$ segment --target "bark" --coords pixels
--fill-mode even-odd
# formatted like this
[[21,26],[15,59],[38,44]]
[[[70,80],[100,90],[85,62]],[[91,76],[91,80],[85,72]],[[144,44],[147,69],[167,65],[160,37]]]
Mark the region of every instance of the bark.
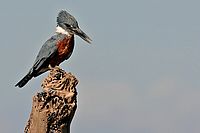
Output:
[[77,106],[77,102],[76,95],[77,97],[76,85],[78,84],[78,80],[70,73],[67,73],[59,68],[60,67],[56,67],[51,69],[49,74],[47,78],[45,78],[41,85],[43,89],[43,91],[38,93],[37,94],[33,96],[32,106],[32,110],[28,121],[24,131],[26,133],[70,133],[70,125],[76,110]]

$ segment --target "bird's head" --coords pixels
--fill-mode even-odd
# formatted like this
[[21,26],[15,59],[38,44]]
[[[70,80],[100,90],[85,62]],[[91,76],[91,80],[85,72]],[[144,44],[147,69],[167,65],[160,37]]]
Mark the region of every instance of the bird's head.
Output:
[[78,23],[75,18],[66,11],[62,10],[61,10],[58,15],[57,20],[57,24],[59,29],[60,28],[59,30],[63,30],[67,33],[71,35],[77,34],[75,35],[77,35],[87,42],[90,43],[91,43],[92,40],[79,28]]

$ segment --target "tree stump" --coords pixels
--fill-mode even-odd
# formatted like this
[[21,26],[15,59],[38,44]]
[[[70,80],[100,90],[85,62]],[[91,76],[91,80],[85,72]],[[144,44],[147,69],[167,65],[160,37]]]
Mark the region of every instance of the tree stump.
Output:
[[26,133],[70,133],[70,125],[76,110],[77,106],[77,102],[76,95],[77,97],[76,85],[78,84],[78,80],[70,73],[67,73],[58,67],[56,67],[51,69],[49,74],[47,78],[45,78],[41,85],[43,89],[43,91],[38,93],[34,96],[33,95],[32,110],[30,116],[30,117],[24,131]]

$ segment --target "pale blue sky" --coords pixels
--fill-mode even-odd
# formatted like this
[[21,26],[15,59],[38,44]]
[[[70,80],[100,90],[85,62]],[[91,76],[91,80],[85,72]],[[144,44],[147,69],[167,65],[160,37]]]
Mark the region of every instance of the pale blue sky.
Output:
[[31,66],[38,52],[42,45],[50,36],[54,34],[57,14],[61,9],[65,9],[76,17],[82,30],[90,36],[93,41],[91,46],[78,37],[76,37],[76,46],[71,58],[60,66],[67,71],[72,72],[80,81],[77,87],[78,91],[78,107],[71,127],[72,133],[141,133],[199,133],[200,131],[200,62],[199,63],[200,56],[199,52],[200,46],[200,19],[199,15],[200,9],[200,1],[190,0],[125,0],[121,1],[109,0],[111,1],[103,0],[99,1],[89,0],[80,1],[74,0],[53,0],[47,1],[36,0],[32,1],[22,0],[15,1],[7,0],[0,0],[0,17],[1,21],[0,28],[1,43],[0,47],[1,73],[0,79],[1,83],[0,104],[0,128],[2,133],[19,133],[23,131],[31,110],[32,97],[36,92],[40,91],[40,83],[47,73],[37,78],[33,79],[21,90],[13,86],[24,76]]

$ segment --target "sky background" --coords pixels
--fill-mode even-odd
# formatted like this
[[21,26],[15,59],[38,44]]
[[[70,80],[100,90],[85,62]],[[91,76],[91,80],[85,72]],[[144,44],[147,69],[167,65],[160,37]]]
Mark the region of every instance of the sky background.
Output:
[[40,86],[42,79],[49,73],[46,73],[37,78],[33,79],[21,90],[13,86],[28,72],[39,50],[45,41],[54,34],[57,14],[61,9],[65,9],[73,15],[77,19],[82,30],[90,36],[93,40],[92,45],[88,45],[87,43],[78,37],[76,37],[76,42],[75,49],[70,59],[62,63],[61,67],[67,71],[72,72],[80,81],[77,87],[78,91],[78,108],[72,122],[71,129],[72,133],[171,133],[200,133],[200,61],[199,63],[200,56],[199,52],[200,46],[200,19],[199,15],[200,9],[200,1],[194,0],[103,0],[96,1],[92,0],[31,0],[20,0],[16,1],[6,0],[0,0],[0,35],[1,39],[0,50],[0,58],[1,62],[0,77],[1,88],[0,99],[0,133],[22,133],[29,117],[32,101],[32,96],[37,92],[41,91]]

